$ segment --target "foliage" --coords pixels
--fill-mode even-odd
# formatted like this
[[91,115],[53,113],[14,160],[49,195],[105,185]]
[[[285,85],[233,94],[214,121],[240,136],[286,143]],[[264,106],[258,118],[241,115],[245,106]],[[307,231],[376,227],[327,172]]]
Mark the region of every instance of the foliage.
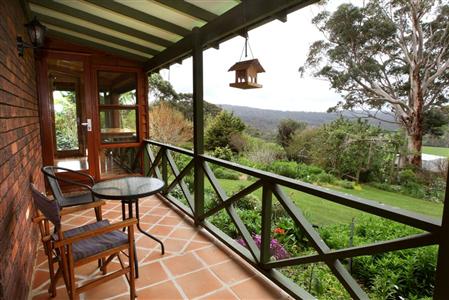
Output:
[[[183,113],[185,117],[189,120],[193,120],[193,95],[190,93],[180,93],[176,92],[172,85],[167,81],[162,78],[160,74],[156,73],[152,73],[148,78],[149,86],[149,91],[150,101],[154,101],[153,105],[157,105],[157,103],[162,102],[168,102],[173,107],[177,110]],[[205,117],[212,116],[216,116],[222,109],[215,105],[206,101],[203,101],[204,113]]]
[[438,107],[434,107],[424,112],[423,121],[423,133],[432,135],[438,137],[444,136],[445,130],[444,125],[447,125],[449,122],[449,106],[442,107],[444,108]]
[[288,158],[299,162],[310,163],[311,161],[313,148],[317,146],[315,139],[319,130],[318,128],[307,128],[301,131],[296,131],[292,137],[290,143],[285,149]]
[[224,147],[217,147],[213,150],[212,155],[217,158],[230,161],[232,160],[233,154],[231,148],[227,145]]
[[236,172],[225,168],[220,167],[216,168],[215,168],[213,172],[217,179],[225,179],[238,180],[239,178],[239,174]]
[[302,122],[300,122],[290,119],[284,119],[279,122],[278,129],[277,140],[281,146],[285,148],[289,145],[293,135],[295,132],[304,130],[306,128],[307,124]]
[[169,104],[165,102],[160,102],[160,103],[150,108],[149,117],[149,131],[152,138],[161,142],[177,145],[184,143],[191,140],[193,136],[192,123],[185,118],[182,113],[174,108]]
[[254,163],[263,164],[269,164],[275,160],[284,158],[284,151],[281,146],[275,143],[268,142],[259,138],[250,136],[245,134],[243,136],[245,140],[245,151],[241,155],[247,158]]
[[376,178],[381,180],[389,175],[390,166],[394,163],[399,146],[402,141],[392,134],[382,132],[380,128],[369,125],[366,121],[351,121],[341,118],[329,124],[324,125],[319,129],[310,149],[311,156],[311,161],[325,170],[342,178],[347,178],[352,179],[358,182],[362,180],[366,181],[371,179]]
[[56,147],[58,151],[74,150],[79,148],[77,120],[76,101],[76,93],[69,91],[60,91],[60,96],[53,99],[55,108],[57,107],[60,109],[55,109],[55,118],[56,140]]
[[[352,273],[355,278],[368,288],[373,298],[382,299],[417,298],[431,296],[434,283],[434,273],[436,265],[437,247],[432,246],[413,249],[409,249],[391,252],[370,256],[354,257]],[[419,230],[378,217],[365,216],[357,219],[355,223],[353,242],[354,246],[362,245],[377,242],[381,240],[387,240],[419,233]],[[349,225],[332,225],[320,228],[320,234],[324,241],[333,249],[346,248],[349,242],[350,230]]]
[[233,148],[231,142],[231,138],[236,135],[241,135],[244,129],[245,129],[245,125],[242,120],[235,116],[230,112],[226,111],[222,111],[214,118],[213,118],[205,132],[205,147],[209,150],[213,150],[218,147],[224,147],[229,146],[233,151],[237,151],[239,149]]
[[[290,257],[289,253],[288,253],[279,241],[274,238],[273,237],[270,241],[270,253],[273,258],[278,260],[288,258]],[[259,235],[252,235],[252,237],[257,247],[260,248],[261,246],[261,236]],[[244,239],[240,238],[236,240],[241,245],[246,247],[247,245]]]
[[[326,40],[315,41],[310,48],[305,67],[313,70],[314,76],[324,78],[330,81],[332,88],[343,95],[344,100],[330,110],[345,109],[357,109],[366,111],[373,117],[378,117],[375,111],[386,109],[394,115],[397,123],[403,127],[409,139],[408,147],[410,162],[418,166],[421,162],[421,146],[423,131],[423,120],[425,112],[448,102],[449,86],[449,5],[445,2],[429,0],[416,1],[410,0],[393,1],[389,0],[372,0],[362,7],[358,7],[351,4],[341,4],[334,13],[323,12],[314,17],[313,22],[326,37]],[[300,71],[305,71],[303,66]]]

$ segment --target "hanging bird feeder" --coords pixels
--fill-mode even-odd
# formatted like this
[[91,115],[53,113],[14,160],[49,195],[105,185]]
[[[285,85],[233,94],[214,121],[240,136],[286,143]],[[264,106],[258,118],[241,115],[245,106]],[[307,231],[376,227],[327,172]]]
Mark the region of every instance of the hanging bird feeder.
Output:
[[235,63],[228,71],[235,71],[235,82],[228,84],[232,87],[243,89],[261,88],[263,86],[257,83],[257,74],[265,71],[258,59],[254,59],[251,49],[248,42],[248,37],[246,34],[245,41],[244,50],[245,54],[245,58],[247,58],[248,51],[248,45],[253,59],[241,61],[241,56],[239,62]]

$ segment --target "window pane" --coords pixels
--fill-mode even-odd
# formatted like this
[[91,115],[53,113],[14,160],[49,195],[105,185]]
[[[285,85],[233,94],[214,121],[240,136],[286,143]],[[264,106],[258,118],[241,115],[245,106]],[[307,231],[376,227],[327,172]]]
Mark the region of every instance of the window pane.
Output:
[[140,173],[141,164],[140,161],[139,148],[105,148],[100,150],[100,166],[101,178],[120,175],[129,174],[136,174]]
[[131,73],[111,72],[99,71],[98,74],[98,83],[99,99],[99,103],[105,105],[137,105],[136,90],[137,84],[136,77],[136,73]]
[[101,109],[100,114],[101,138],[102,143],[111,143],[134,142],[138,141],[136,127],[136,109]]

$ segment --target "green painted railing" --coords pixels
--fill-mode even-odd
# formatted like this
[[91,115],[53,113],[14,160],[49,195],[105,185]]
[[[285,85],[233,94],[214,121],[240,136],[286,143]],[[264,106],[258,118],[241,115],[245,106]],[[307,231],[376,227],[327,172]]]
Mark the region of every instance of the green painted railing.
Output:
[[[340,260],[344,259],[436,244],[441,245],[447,243],[441,222],[409,211],[329,190],[303,182],[205,155],[195,155],[192,151],[146,139],[144,149],[147,176],[156,176],[167,182],[163,194],[169,201],[195,220],[196,224],[202,226],[295,298],[310,299],[314,297],[274,268],[321,262],[325,263],[351,296],[356,299],[368,299],[367,295]],[[329,248],[312,225],[304,216],[301,210],[283,191],[283,187],[294,189],[335,203],[417,228],[425,232],[406,237],[364,245],[335,250]],[[316,254],[278,260],[270,261],[271,218],[273,205],[272,198],[276,198],[297,226],[303,231],[315,250]],[[232,204],[259,189],[262,189],[261,242],[260,249],[255,243],[249,231]],[[218,196],[219,202],[212,208],[205,211],[203,202],[195,207],[194,198],[184,180],[185,176],[194,169],[195,165],[202,166],[202,174],[207,177]],[[255,182],[231,196],[227,195],[209,166],[210,163],[257,178]],[[225,209],[247,246],[243,247],[205,219]],[[437,269],[437,285],[435,289],[435,298],[440,298],[439,295],[447,295],[449,283],[438,286],[439,282],[448,281],[439,277],[444,275],[443,267],[447,261],[447,252],[444,256],[440,251]],[[190,156],[190,161],[180,170],[176,164],[172,154]],[[187,201],[187,206],[169,194],[177,185]],[[196,183],[204,184],[204,180],[195,180]],[[204,191],[204,186],[199,186],[200,190]],[[172,175],[168,175],[169,167]]]

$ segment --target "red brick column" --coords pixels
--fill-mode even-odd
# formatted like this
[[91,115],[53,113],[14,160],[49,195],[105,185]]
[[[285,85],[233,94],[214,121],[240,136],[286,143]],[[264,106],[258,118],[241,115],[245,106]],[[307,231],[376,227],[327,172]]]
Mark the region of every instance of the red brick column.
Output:
[[29,184],[31,175],[42,191],[44,187],[40,169],[42,162],[39,119],[34,56],[32,50],[27,49],[23,58],[18,57],[16,46],[16,36],[21,35],[25,41],[29,41],[24,25],[27,21],[19,0],[0,0],[0,171],[0,299],[25,299],[30,291],[31,279],[39,236],[36,227],[31,222],[34,212],[30,197]]

